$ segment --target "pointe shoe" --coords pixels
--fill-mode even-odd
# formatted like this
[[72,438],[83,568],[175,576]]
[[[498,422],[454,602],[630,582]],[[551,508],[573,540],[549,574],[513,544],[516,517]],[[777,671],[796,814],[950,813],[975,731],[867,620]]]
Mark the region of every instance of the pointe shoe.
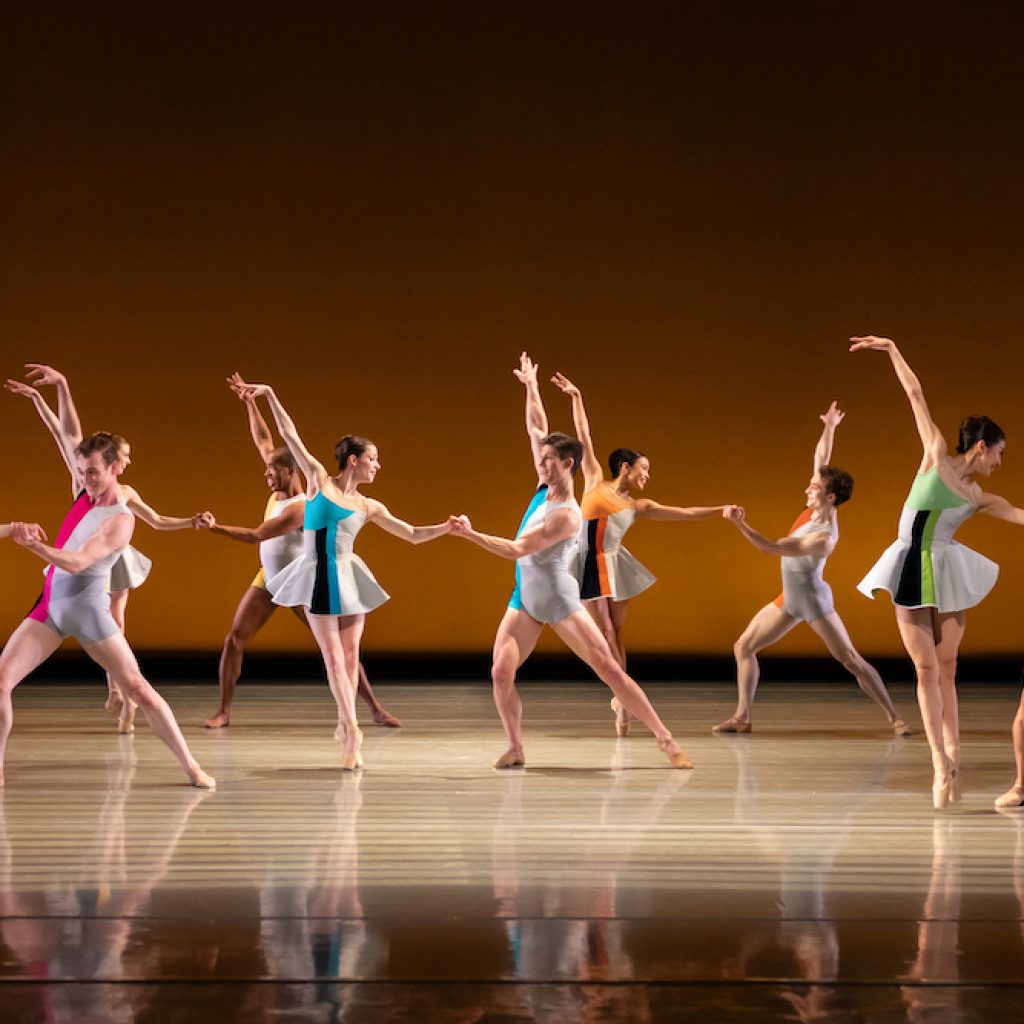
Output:
[[953,768],[952,763],[946,755],[942,755],[942,761],[934,764],[933,784],[932,785],[933,805],[934,809],[943,809],[949,804],[953,785]]
[[1008,790],[1008,791],[997,798],[994,802],[995,808],[1014,808],[1024,806],[1024,787],[1015,785]]
[[196,788],[208,790],[215,790],[217,785],[216,780],[211,776],[200,768],[197,768],[193,774],[190,774],[191,785]]
[[731,718],[712,727],[712,733],[748,734],[752,732],[752,724],[748,721],[741,721],[734,718]]
[[492,767],[499,769],[503,769],[515,767],[524,767],[526,763],[524,752],[520,749],[511,748],[492,763]]
[[669,750],[670,745],[675,744],[671,736],[665,740],[659,741],[658,746],[659,750],[665,753],[673,769],[694,769],[694,764],[682,750],[681,748],[674,751]]
[[134,723],[119,717],[117,720],[117,729],[118,733],[128,735],[133,734],[135,730]]
[[610,702],[611,709],[615,715],[615,723],[616,735],[620,737],[628,736],[630,732],[630,717],[628,712],[621,704],[617,698],[613,697]]
[[895,735],[903,737],[908,737],[914,735],[903,719],[897,719],[892,722],[892,728]]
[[342,742],[342,770],[353,771],[363,767],[363,759],[360,751],[363,735],[358,726],[344,726],[344,738]]

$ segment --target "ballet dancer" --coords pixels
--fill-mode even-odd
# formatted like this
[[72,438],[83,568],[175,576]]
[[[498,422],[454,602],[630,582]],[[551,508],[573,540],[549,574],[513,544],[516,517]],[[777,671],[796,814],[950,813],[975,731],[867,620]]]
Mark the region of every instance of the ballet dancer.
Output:
[[426,526],[413,526],[393,516],[383,503],[359,494],[359,487],[372,483],[381,466],[377,447],[367,439],[351,435],[342,436],[334,449],[339,471],[333,475],[306,449],[292,420],[270,386],[263,384],[250,384],[237,377],[237,387],[243,398],[265,396],[279,432],[307,482],[302,555],[266,581],[274,603],[288,607],[302,606],[323,658],[331,690],[337,703],[339,720],[335,736],[342,748],[342,769],[353,770],[363,765],[360,750],[362,739],[355,712],[360,642],[367,614],[389,598],[361,559],[351,551],[354,539],[364,524],[371,522],[391,534],[416,545],[450,533],[450,522]]
[[812,476],[805,490],[806,506],[786,537],[772,541],[747,524],[743,509],[732,505],[723,514],[757,550],[781,557],[783,593],[756,613],[734,646],[737,669],[738,704],[733,716],[712,728],[714,733],[751,733],[752,707],[759,680],[758,653],[778,641],[802,621],[821,637],[831,655],[853,675],[861,689],[882,709],[896,735],[909,736],[911,731],[900,717],[878,673],[855,649],[845,627],[835,608],[830,586],[823,580],[824,564],[838,542],[838,506],[850,499],[854,482],[847,472],[829,465],[836,429],[845,416],[834,401],[820,418],[824,426],[814,450]]
[[[217,713],[203,723],[206,728],[221,728],[230,725],[230,707],[241,672],[244,652],[248,643],[270,619],[276,609],[265,582],[301,555],[305,491],[303,480],[287,447],[275,447],[273,437],[253,398],[239,394],[246,407],[251,436],[264,464],[264,478],[271,492],[261,525],[255,528],[220,525],[211,514],[204,514],[199,523],[200,528],[246,543],[258,543],[261,567],[237,606],[230,631],[224,641],[219,664],[220,705]],[[401,727],[399,719],[386,710],[377,698],[360,661],[358,691],[369,707],[374,724],[394,728]],[[228,378],[229,385],[238,393],[240,377],[236,374]],[[291,609],[305,625],[305,611],[297,605]]]
[[[51,434],[71,477],[72,493],[77,496],[82,488],[77,474],[74,450],[84,437],[81,424],[65,375],[47,364],[26,363],[30,384],[11,379],[6,380],[5,388],[13,393],[30,399],[40,418]],[[129,544],[112,566],[110,577],[110,613],[123,632],[125,628],[126,609],[130,591],[142,585],[151,571],[152,561]],[[159,530],[177,530],[195,528],[198,524],[199,514],[187,518],[162,515],[146,504],[135,489],[118,481],[119,496],[133,514],[151,528]],[[122,695],[108,674],[108,694],[105,706],[117,719],[118,732],[133,733],[135,709]],[[119,478],[131,463],[131,449],[127,441],[119,435],[100,432],[113,439],[118,451],[118,458],[115,470]],[[35,385],[50,385],[56,388],[58,409],[55,414]]]
[[12,690],[53,653],[69,635],[77,639],[88,656],[110,674],[121,693],[141,709],[154,733],[165,743],[179,761],[193,786],[215,789],[215,780],[204,772],[191,753],[168,705],[142,674],[121,629],[110,613],[107,586],[111,567],[127,545],[134,529],[134,517],[121,498],[117,481],[118,450],[111,438],[93,435],[75,448],[76,469],[84,486],[64,520],[52,547],[45,542],[39,525],[20,522],[10,524],[13,540],[50,564],[41,598],[9,639],[0,656],[0,782],[2,786],[4,756],[13,721]]
[[[611,479],[606,478],[594,448],[589,421],[580,389],[561,373],[556,373],[551,381],[570,397],[576,434],[583,446],[582,469],[584,480],[584,493],[580,504],[583,523],[579,538],[578,570],[582,600],[622,667],[627,668],[623,632],[630,599],[645,591],[657,579],[622,544],[623,536],[638,518],[659,521],[694,521],[720,518],[726,506],[675,507],[662,505],[648,498],[634,498],[632,492],[645,490],[650,477],[650,460],[644,453],[628,448],[616,448],[608,457]],[[630,716],[614,696],[611,701],[618,736],[629,735]]]
[[986,597],[996,582],[998,565],[952,539],[955,530],[976,511],[1024,526],[1024,512],[1000,497],[984,492],[973,477],[988,477],[1000,466],[1006,445],[1003,431],[986,416],[969,416],[961,423],[956,453],[951,456],[940,430],[932,419],[919,380],[891,339],[873,336],[851,338],[850,351],[876,350],[888,353],[899,382],[908,397],[923,448],[923,456],[899,522],[898,540],[889,547],[857,587],[871,599],[882,589],[891,594],[900,637],[915,666],[918,699],[933,762],[933,805],[939,809],[960,795],[960,734],[955,676],[958,651],[965,628],[965,612]]
[[545,624],[550,625],[571,651],[583,660],[612,691],[624,708],[649,728],[674,768],[694,767],[657,714],[642,689],[627,675],[592,617],[583,610],[578,583],[570,570],[582,518],[573,494],[573,475],[582,460],[583,446],[579,441],[561,433],[548,433],[546,417],[537,382],[537,367],[524,351],[514,375],[526,386],[526,425],[539,484],[514,540],[479,533],[465,515],[452,520],[452,533],[471,541],[490,553],[516,561],[516,586],[494,640],[492,670],[493,696],[510,746],[492,765],[497,769],[526,765],[521,721],[522,705],[515,686],[516,672],[533,650]]

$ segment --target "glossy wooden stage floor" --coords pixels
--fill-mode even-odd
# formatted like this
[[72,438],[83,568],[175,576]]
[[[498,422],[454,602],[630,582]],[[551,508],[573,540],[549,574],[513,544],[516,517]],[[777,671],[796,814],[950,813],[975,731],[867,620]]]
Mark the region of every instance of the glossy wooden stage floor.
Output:
[[[671,771],[647,734],[616,740],[603,686],[565,683],[525,685],[528,769],[498,772],[487,765],[504,747],[486,686],[424,684],[380,687],[383,699],[405,722],[401,731],[367,728],[365,772],[340,772],[325,687],[243,685],[230,729],[210,734],[197,726],[216,704],[213,687],[164,687],[199,758],[221,783],[213,795],[186,788],[169,754],[142,725],[134,738],[117,737],[102,708],[101,688],[26,685],[17,691],[0,836],[0,1022],[546,1021],[977,1021],[1013,1018],[1024,997],[1024,813],[995,813],[991,801],[1013,778],[1008,729],[1017,698],[1014,688],[963,687],[965,798],[943,813],[930,809],[929,761],[923,737],[895,740],[872,705],[850,685],[764,685],[753,736],[715,737],[708,730],[731,709],[731,686],[652,684],[651,696],[696,763],[696,771]],[[893,691],[909,722],[918,722],[910,689]]]

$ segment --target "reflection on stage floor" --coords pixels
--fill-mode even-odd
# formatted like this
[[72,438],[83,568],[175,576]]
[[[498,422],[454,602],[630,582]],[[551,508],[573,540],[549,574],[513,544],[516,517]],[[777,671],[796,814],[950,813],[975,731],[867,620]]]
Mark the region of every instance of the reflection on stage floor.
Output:
[[[1018,696],[1011,688],[971,686],[962,693],[964,797],[944,812],[930,808],[930,762],[923,736],[895,739],[877,710],[851,685],[767,685],[759,698],[755,733],[712,737],[709,728],[729,710],[733,689],[722,684],[651,684],[650,696],[697,765],[694,771],[672,771],[648,734],[616,739],[605,689],[595,684],[525,684],[527,768],[496,772],[488,763],[505,748],[486,686],[428,684],[382,686],[402,730],[366,729],[364,772],[341,772],[326,687],[243,686],[231,728],[214,733],[198,727],[216,694],[195,685],[163,688],[199,759],[219,780],[215,794],[189,789],[166,750],[141,723],[135,738],[119,737],[103,709],[101,688],[26,685],[17,691],[0,825],[0,1022],[267,1021],[559,1021],[960,1021],[1012,1016],[1024,995],[1024,812],[995,813],[991,802],[1013,779],[1009,727]],[[894,696],[912,723],[913,692],[896,686]]]

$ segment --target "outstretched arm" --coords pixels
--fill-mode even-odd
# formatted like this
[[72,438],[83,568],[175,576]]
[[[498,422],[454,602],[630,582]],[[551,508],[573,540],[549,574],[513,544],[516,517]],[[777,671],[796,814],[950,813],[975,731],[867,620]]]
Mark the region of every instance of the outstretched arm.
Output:
[[452,517],[449,521],[451,535],[468,539],[492,554],[512,560],[544,550],[552,545],[575,535],[579,531],[580,522],[577,514],[568,509],[559,509],[547,516],[543,524],[524,533],[514,540],[484,534],[475,530],[467,516]]
[[301,472],[305,475],[307,482],[307,493],[311,494],[320,489],[329,476],[325,468],[307,449],[299,435],[292,419],[283,406],[270,386],[263,384],[250,384],[238,377],[239,394],[243,397],[249,396],[254,399],[260,396],[265,396],[279,431]]
[[142,500],[135,488],[121,485],[124,492],[127,506],[136,517],[147,525],[154,529],[164,531],[187,529],[195,527],[198,514],[187,518],[168,516],[158,513]]
[[637,517],[657,521],[694,521],[720,517],[728,506],[723,505],[713,506],[680,507],[666,506],[649,499],[640,498],[635,503],[635,512]]
[[5,539],[12,536],[13,527],[21,525],[26,528],[28,536],[43,542],[47,540],[46,534],[42,527],[37,524],[0,523],[0,539]]
[[769,539],[746,523],[744,510],[737,506],[726,506],[723,512],[724,517],[738,527],[742,535],[758,550],[771,555],[796,557],[803,556],[828,557],[836,543],[831,536],[822,532],[813,533],[800,537],[785,537],[774,541]]
[[83,433],[79,417],[71,395],[70,389],[65,375],[47,364],[26,363],[27,379],[34,385],[51,385],[56,388],[58,400],[58,416],[62,433],[69,443],[72,450],[83,440]]
[[15,394],[30,398],[39,416],[55,440],[60,454],[71,476],[72,492],[76,494],[81,490],[81,479],[78,473],[74,450],[78,442],[72,444],[69,438],[64,435],[58,417],[49,406],[36,388],[17,380],[8,379],[4,385],[6,389]]
[[836,429],[845,417],[845,413],[838,409],[837,403],[833,401],[827,411],[819,417],[824,425],[821,436],[818,441],[814,451],[813,460],[813,474],[817,475],[821,467],[830,463],[833,448]]
[[978,505],[979,511],[983,513],[1016,525],[1024,525],[1024,509],[1015,507],[1007,500],[998,496],[982,492]]
[[209,513],[198,518],[197,525],[198,529],[208,529],[212,532],[245,543],[258,543],[299,530],[303,525],[304,506],[297,502],[288,507],[279,515],[264,522],[256,528],[237,527],[218,524]]
[[540,394],[537,376],[538,368],[525,351],[520,354],[520,367],[512,371],[525,387],[525,422],[535,466],[539,466],[540,460],[541,440],[549,433],[547,417]]
[[133,532],[133,520],[129,514],[119,514],[105,520],[94,535],[87,540],[77,551],[70,552],[47,545],[40,536],[41,529],[36,524],[12,523],[12,537],[16,542],[56,567],[73,574],[81,572],[108,555],[127,546]]
[[919,472],[927,471],[947,454],[947,447],[940,431],[931,417],[920,382],[892,340],[875,336],[851,337],[850,351],[875,350],[887,352],[891,360],[898,380],[908,397],[924,451],[924,455]]
[[275,447],[273,436],[265,420],[259,410],[255,399],[245,392],[244,382],[237,372],[230,375],[227,380],[231,388],[245,404],[251,436],[255,446],[265,463],[269,461]]
[[582,469],[584,476],[585,489],[589,491],[603,481],[604,477],[600,462],[596,455],[592,439],[588,418],[580,389],[559,372],[552,377],[552,382],[571,398],[571,402],[573,419],[577,437],[583,445]]
[[374,499],[366,499],[367,509],[367,519],[390,534],[413,544],[421,544],[435,539],[451,532],[451,519],[439,524],[422,526],[414,526],[394,516],[384,504]]

